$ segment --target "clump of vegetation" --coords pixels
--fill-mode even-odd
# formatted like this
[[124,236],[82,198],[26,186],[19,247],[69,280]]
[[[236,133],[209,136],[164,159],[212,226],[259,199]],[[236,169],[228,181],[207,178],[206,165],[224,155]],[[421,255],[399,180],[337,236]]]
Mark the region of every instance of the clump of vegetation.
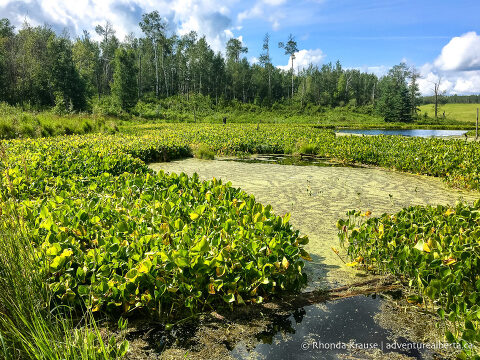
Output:
[[430,304],[441,318],[448,320],[455,325],[445,336],[450,343],[459,342],[464,348],[464,357],[477,355],[480,344],[480,245],[478,241],[480,217],[480,199],[471,206],[459,203],[455,207],[443,206],[416,206],[407,208],[393,215],[385,214],[377,218],[368,218],[368,214],[362,214],[357,211],[347,212],[348,220],[338,220],[339,237],[347,249],[349,256],[355,261],[350,264],[381,273],[391,273],[403,279],[419,293],[408,298],[409,302],[420,304]]
[[303,154],[312,154],[310,155],[316,154],[317,150],[316,144],[303,140],[297,144],[298,153]]
[[[0,299],[0,357],[6,360],[29,359],[85,359],[114,360],[123,358],[128,350],[129,343],[122,339],[105,339],[99,332],[97,322],[89,312],[77,322],[73,320],[75,314],[70,306],[55,306],[59,303],[54,299],[54,295],[46,285],[46,277],[39,270],[38,253],[26,232],[13,204],[7,201],[1,203],[2,215],[0,222],[1,229],[0,238]],[[120,319],[119,330],[125,329],[126,323]]]
[[194,155],[196,158],[208,160],[213,160],[215,155],[215,154],[208,146],[201,144],[203,145],[199,145],[195,148]]
[[107,122],[105,117],[100,117],[82,114],[68,114],[58,115],[56,111],[39,113],[23,111],[21,108],[11,106],[5,103],[0,103],[0,139],[31,138],[35,138],[64,135],[83,134],[98,132],[116,133],[118,130],[115,120],[111,119]]

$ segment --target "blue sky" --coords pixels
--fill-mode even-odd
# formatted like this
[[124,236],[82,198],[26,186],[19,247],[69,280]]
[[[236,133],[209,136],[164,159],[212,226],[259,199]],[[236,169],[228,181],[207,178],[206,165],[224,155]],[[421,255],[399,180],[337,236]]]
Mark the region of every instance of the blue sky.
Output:
[[440,79],[442,89],[449,93],[480,93],[480,1],[410,0],[371,1],[339,0],[251,0],[247,1],[233,0],[65,0],[0,0],[0,17],[9,17],[17,27],[26,19],[34,25],[49,23],[58,31],[67,28],[72,36],[80,34],[83,29],[93,32],[95,25],[108,20],[112,22],[120,38],[132,31],[139,35],[138,23],[142,13],[157,9],[169,22],[171,31],[182,34],[192,30],[205,35],[215,50],[222,50],[229,37],[239,37],[249,49],[248,58],[253,62],[260,53],[264,34],[269,31],[271,38],[271,51],[274,64],[278,66],[288,66],[288,59],[276,43],[287,39],[289,32],[295,35],[300,51],[295,66],[303,66],[310,62],[318,64],[339,60],[346,68],[358,68],[381,75],[390,67],[403,61],[418,68],[423,78],[421,85],[423,94],[431,92],[432,83]]
[[[254,40],[259,34],[270,30],[275,38],[283,39],[291,32],[296,35],[300,47],[309,49],[320,48],[326,55],[328,61],[340,60],[345,66],[352,67],[364,66],[393,65],[405,59],[418,66],[435,59],[450,39],[470,31],[478,31],[480,23],[480,1],[456,1],[454,6],[452,1],[415,1],[403,0],[381,1],[375,0],[369,1],[338,0],[317,2],[307,1],[290,3],[286,2],[283,6],[285,18],[279,20],[280,25],[277,31],[273,31],[270,23],[253,18],[243,22],[243,34],[246,42],[254,52],[259,52]],[[281,63],[280,52],[276,58]]]

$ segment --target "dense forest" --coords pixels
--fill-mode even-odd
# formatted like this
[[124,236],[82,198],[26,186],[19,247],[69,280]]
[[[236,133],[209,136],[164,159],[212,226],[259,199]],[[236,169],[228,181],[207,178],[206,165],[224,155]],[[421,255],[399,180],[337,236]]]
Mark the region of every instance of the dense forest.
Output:
[[[208,98],[210,106],[218,107],[233,103],[249,103],[268,108],[280,102],[303,108],[307,106],[335,107],[344,106],[364,107],[383,116],[386,121],[411,121],[420,102],[417,80],[419,74],[402,63],[394,67],[382,78],[354,69],[344,69],[339,62],[311,66],[301,69],[295,69],[295,53],[299,50],[293,34],[284,42],[273,44],[268,33],[264,37],[262,54],[257,54],[258,63],[251,64],[244,55],[249,51],[240,40],[235,38],[228,40],[224,53],[214,52],[205,39],[194,32],[181,36],[169,34],[166,23],[156,11],[143,15],[139,26],[144,36],[136,38],[132,33],[120,42],[112,24],[97,25],[95,31],[101,41],[94,41],[88,32],[72,40],[67,33],[57,34],[47,25],[34,27],[25,22],[20,29],[15,29],[8,19],[0,19],[0,101],[25,108],[42,109],[53,107],[59,111],[92,111],[94,107],[129,112],[139,103],[152,103],[172,96],[188,100],[195,97]],[[270,50],[273,45],[284,49],[286,58],[292,59],[291,67],[287,72],[272,65]]]

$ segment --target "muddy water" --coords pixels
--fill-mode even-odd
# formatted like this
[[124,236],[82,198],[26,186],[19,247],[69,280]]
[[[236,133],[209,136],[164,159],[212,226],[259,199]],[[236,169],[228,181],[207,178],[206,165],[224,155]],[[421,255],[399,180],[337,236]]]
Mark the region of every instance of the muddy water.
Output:
[[308,235],[310,242],[307,248],[313,260],[305,267],[309,278],[309,288],[328,287],[351,284],[360,280],[364,275],[353,269],[347,268],[339,257],[332,251],[332,247],[339,248],[336,225],[337,220],[345,216],[346,211],[353,209],[364,211],[371,210],[373,216],[394,212],[411,205],[438,204],[453,204],[459,200],[471,202],[478,197],[480,193],[462,191],[449,188],[439,179],[424,176],[408,174],[376,168],[360,168],[332,166],[307,166],[281,165],[264,161],[238,162],[231,159],[201,160],[192,158],[168,163],[151,164],[151,169],[177,173],[184,172],[188,174],[198,173],[201,178],[210,179],[214,177],[232,182],[233,186],[239,187],[252,194],[264,205],[271,204],[275,212],[281,215],[290,211],[292,225],[303,233]]

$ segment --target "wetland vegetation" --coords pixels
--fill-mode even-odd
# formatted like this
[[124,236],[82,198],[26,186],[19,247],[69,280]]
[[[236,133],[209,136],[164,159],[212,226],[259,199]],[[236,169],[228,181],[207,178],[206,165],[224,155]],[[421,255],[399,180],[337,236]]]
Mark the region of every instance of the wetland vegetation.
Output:
[[[407,331],[414,327],[416,316],[424,325],[423,339],[407,339],[409,342],[439,339],[460,345],[461,349],[445,356],[478,359],[480,346],[480,144],[462,139],[406,138],[400,136],[336,136],[335,129],[473,129],[477,97],[436,99],[437,116],[431,113],[431,99],[419,97],[416,69],[397,64],[383,77],[343,67],[340,62],[294,71],[293,60],[298,44],[292,35],[280,46],[293,62],[289,71],[272,66],[269,35],[265,37],[259,63],[250,64],[244,56],[248,50],[234,37],[228,41],[224,56],[193,32],[180,37],[167,34],[165,22],[156,11],[144,15],[139,25],[144,36],[119,41],[110,22],[95,28],[101,40],[97,42],[87,33],[73,40],[48,27],[25,25],[16,32],[6,18],[0,21],[0,357],[7,359],[148,359],[160,354],[170,357],[242,357],[242,351],[262,354],[262,347],[255,348],[260,337],[274,339],[277,328],[313,332],[311,318],[305,327],[292,325],[292,317],[299,325],[306,315],[326,321],[318,307],[294,308],[291,303],[309,294],[315,299],[332,300],[331,291],[350,298],[354,294],[375,294],[379,288],[397,291],[397,299],[409,317]],[[356,299],[324,306],[332,312],[347,313],[355,321],[370,320],[380,306],[376,299]],[[370,316],[368,320],[341,309],[357,306]],[[430,331],[432,323],[441,319],[441,333]],[[395,352],[395,356],[421,356],[421,354]],[[186,332],[185,344],[178,344]]]
[[[45,285],[46,301],[36,301],[37,314],[65,308],[77,317],[84,311],[91,312],[90,323],[100,313],[115,318],[152,314],[168,329],[175,324],[200,312],[274,300],[277,294],[296,292],[306,284],[305,262],[318,262],[318,254],[310,251],[307,238],[289,224],[289,215],[277,216],[266,198],[260,203],[252,196],[219,180],[202,181],[195,175],[154,173],[146,166],[147,162],[171,160],[191,156],[196,146],[205,146],[217,155],[242,155],[258,153],[295,154],[309,146],[309,153],[344,163],[370,164],[444,179],[450,185],[478,189],[477,168],[478,144],[456,140],[426,139],[382,136],[376,137],[335,137],[333,132],[306,125],[261,125],[159,124],[130,127],[128,133],[112,135],[100,134],[2,141],[2,220],[4,229],[8,227],[10,217],[17,219],[21,233],[31,246],[27,256],[34,259],[38,282]],[[472,292],[459,283],[468,299],[452,320],[465,322],[466,335],[451,332],[448,336],[468,336],[464,341],[475,341],[477,321]],[[16,314],[5,311],[11,320],[3,323],[4,354],[11,353],[13,348],[29,353],[31,344],[18,338],[16,331]],[[442,244],[441,266],[463,268],[463,261],[476,262],[479,256],[473,250],[466,259],[447,243]],[[469,215],[458,209],[470,222],[461,221],[445,210],[437,215],[454,222],[472,239],[477,212],[472,209]],[[432,230],[424,223],[433,221],[427,216],[417,219],[405,215],[399,223],[402,227],[413,226],[415,236]],[[126,346],[113,339],[111,354],[123,354]],[[101,336],[93,333],[91,343],[101,343]],[[448,254],[456,263],[444,263]],[[432,225],[440,234],[442,225]],[[383,249],[376,241],[374,248]],[[448,231],[455,231],[448,222]],[[323,245],[323,252],[332,251]],[[364,171],[375,171],[367,168],[358,168]]]

